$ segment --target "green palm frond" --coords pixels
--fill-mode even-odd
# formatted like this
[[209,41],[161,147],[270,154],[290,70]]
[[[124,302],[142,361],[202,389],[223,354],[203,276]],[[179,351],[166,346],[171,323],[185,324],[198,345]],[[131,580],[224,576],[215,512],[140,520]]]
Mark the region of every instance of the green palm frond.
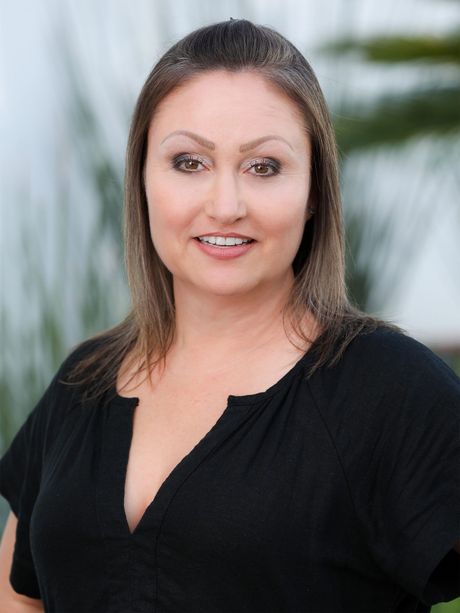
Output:
[[430,135],[448,137],[460,131],[460,84],[457,86],[419,90],[413,92],[384,97],[366,106],[346,105],[333,117],[340,149],[344,152],[390,144],[401,144],[411,138]]
[[336,55],[352,52],[361,54],[365,60],[373,62],[388,63],[397,63],[418,61],[433,64],[442,64],[451,63],[460,65],[460,30],[443,36],[434,36],[430,35],[420,36],[381,36],[363,40],[344,39],[326,44],[321,48],[325,52]]

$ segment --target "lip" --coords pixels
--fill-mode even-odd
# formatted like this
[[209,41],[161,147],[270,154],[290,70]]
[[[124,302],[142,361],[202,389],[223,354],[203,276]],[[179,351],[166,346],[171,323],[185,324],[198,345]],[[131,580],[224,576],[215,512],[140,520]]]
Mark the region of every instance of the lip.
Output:
[[240,239],[251,240],[255,241],[255,239],[251,237],[246,235],[242,235],[238,233],[232,233],[212,232],[207,232],[209,233],[199,234],[193,238],[212,236],[240,238]]
[[[212,245],[207,243],[203,243],[197,238],[193,239],[193,241],[197,246],[200,251],[215,259],[222,260],[233,259],[241,256],[245,254],[249,251],[256,245],[256,241],[239,245],[229,246],[223,247],[225,246]],[[211,236],[228,236],[241,237],[233,234],[226,235],[220,234],[208,235]],[[207,235],[199,235],[202,236],[209,236]],[[245,236],[240,238],[246,238]]]

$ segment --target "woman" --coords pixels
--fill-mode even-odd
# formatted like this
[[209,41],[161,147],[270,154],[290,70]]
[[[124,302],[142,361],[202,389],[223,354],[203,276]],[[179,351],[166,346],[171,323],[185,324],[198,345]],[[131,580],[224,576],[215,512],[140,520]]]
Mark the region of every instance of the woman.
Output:
[[126,255],[134,310],[122,324],[73,350],[0,462],[1,490],[12,508],[3,539],[3,600],[25,610],[72,612],[327,612],[428,611],[431,603],[459,596],[459,466],[460,382],[453,372],[423,346],[393,328],[355,311],[347,301],[344,285],[342,224],[333,133],[319,84],[304,57],[278,33],[243,20],[231,20],[194,31],[164,54],[146,81],[135,110],[128,147],[126,178]]

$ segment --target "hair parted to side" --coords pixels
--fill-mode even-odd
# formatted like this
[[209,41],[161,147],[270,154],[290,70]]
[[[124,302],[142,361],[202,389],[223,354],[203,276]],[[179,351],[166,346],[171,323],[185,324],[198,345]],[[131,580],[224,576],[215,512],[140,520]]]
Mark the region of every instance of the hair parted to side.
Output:
[[176,43],[162,56],[149,75],[141,91],[133,114],[127,150],[125,177],[125,258],[132,299],[132,311],[121,324],[97,336],[96,348],[76,366],[72,374],[72,380],[86,385],[90,395],[99,396],[114,388],[121,363],[127,356],[148,371],[165,358],[174,338],[175,314],[172,277],[154,249],[150,234],[147,203],[143,180],[149,126],[159,104],[172,91],[206,70],[256,71],[295,102],[303,115],[312,146],[312,196],[316,213],[306,224],[301,244],[293,263],[295,280],[285,311],[300,336],[306,338],[300,324],[307,310],[314,315],[320,326],[321,334],[314,344],[315,358],[311,372],[323,365],[336,363],[351,340],[363,330],[371,330],[384,323],[364,314],[351,306],[346,293],[344,262],[344,237],[335,136],[323,94],[311,66],[293,44],[273,29],[242,19],[231,19],[195,30]]

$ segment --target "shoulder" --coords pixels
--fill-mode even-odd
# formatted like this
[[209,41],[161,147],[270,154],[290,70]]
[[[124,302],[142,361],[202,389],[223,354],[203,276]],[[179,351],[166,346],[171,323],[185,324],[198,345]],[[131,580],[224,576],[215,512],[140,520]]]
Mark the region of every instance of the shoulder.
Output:
[[381,327],[372,332],[358,335],[350,345],[344,356],[344,369],[354,369],[358,377],[365,378],[376,386],[380,380],[382,384],[405,388],[411,385],[417,385],[425,390],[429,387],[438,393],[451,389],[455,394],[460,394],[460,379],[446,363],[430,349],[422,343],[407,335],[384,327]]
[[48,425],[50,421],[59,421],[64,418],[70,409],[75,406],[80,404],[83,389],[73,381],[73,375],[75,368],[91,355],[95,352],[100,343],[98,339],[93,338],[84,341],[72,347],[62,361],[34,409],[30,415],[30,417],[45,420]]
[[99,337],[92,337],[82,341],[70,348],[60,365],[56,374],[55,378],[61,383],[67,380],[71,375],[74,369],[88,358],[96,353],[99,348],[103,345],[103,340]]
[[362,374],[376,386],[380,380],[384,385],[392,385],[400,394],[404,391],[404,396],[411,395],[423,400],[424,406],[433,403],[439,404],[444,400],[453,405],[460,412],[460,379],[446,363],[430,349],[410,336],[391,330],[380,328],[373,333],[356,338],[356,345],[350,347],[349,359],[359,361]]
[[343,418],[347,416],[357,424],[374,419],[381,424],[381,420],[402,419],[409,420],[416,416],[434,412],[458,423],[460,416],[460,380],[450,367],[427,347],[409,336],[385,327],[380,327],[373,331],[360,334],[351,342],[335,366],[322,368],[310,378],[310,387],[317,406],[325,416],[334,419],[339,415]]
[[392,363],[396,360],[398,364],[406,362],[409,360],[414,360],[418,366],[428,362],[433,363],[444,364],[441,359],[437,356],[425,345],[413,338],[403,333],[384,326],[380,326],[371,332],[363,332],[356,337],[349,346],[348,359],[358,359],[363,356],[377,363]]
[[40,458],[52,444],[61,428],[66,421],[71,408],[77,404],[79,393],[75,386],[69,385],[66,381],[69,373],[78,362],[91,352],[94,346],[93,341],[86,341],[73,348],[64,359],[35,405],[33,406],[11,442],[9,447],[2,459],[2,471],[8,464],[21,466],[32,453],[37,453]]
[[368,479],[370,488],[376,481],[380,470],[401,474],[415,457],[421,466],[429,462],[434,466],[444,457],[447,466],[458,466],[460,421],[460,380],[448,366],[428,348],[414,339],[401,333],[382,328],[372,332],[358,335],[350,344],[337,365],[320,369],[309,378],[310,399],[313,408],[318,414],[342,463],[347,478],[357,487]]
[[[82,391],[80,387],[69,383],[69,376],[73,368],[92,353],[97,348],[98,340],[90,339],[72,348],[57,370],[36,404],[32,408],[11,442],[0,464],[0,472],[14,471],[16,466],[23,466],[29,457],[33,457],[38,467],[41,463],[42,459],[53,445],[63,427],[69,424],[68,420],[72,414],[71,426],[80,415],[84,420],[89,415],[89,411],[72,411],[73,407],[82,407]],[[0,474],[0,480],[5,477]]]

